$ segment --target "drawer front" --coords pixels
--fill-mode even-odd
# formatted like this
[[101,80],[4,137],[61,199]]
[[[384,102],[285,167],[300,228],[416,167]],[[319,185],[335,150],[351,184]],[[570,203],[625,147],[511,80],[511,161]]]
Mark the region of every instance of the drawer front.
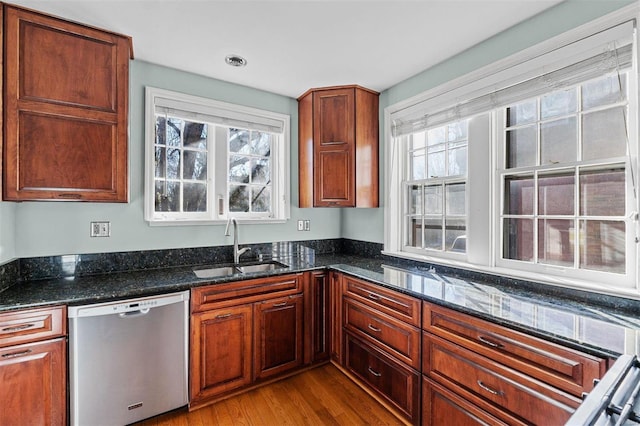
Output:
[[427,331],[479,353],[508,366],[559,388],[576,396],[580,396],[584,392],[589,392],[593,387],[593,380],[601,377],[606,370],[606,360],[558,345],[452,310],[425,303],[423,313],[423,328]]
[[564,424],[582,400],[524,375],[477,354],[434,336],[423,335],[424,371],[430,378],[454,390],[466,399],[479,398],[489,401],[527,422],[538,424]]
[[420,302],[418,299],[396,292],[368,282],[347,276],[344,276],[343,282],[345,295],[360,301],[378,310],[396,318],[418,327],[420,326],[420,314],[421,316]]
[[227,306],[239,304],[238,299],[242,299],[240,303],[248,303],[263,300],[266,293],[270,296],[277,297],[298,293],[302,291],[302,274],[289,274],[286,275],[245,280],[211,285],[192,289],[192,312],[197,312]]
[[[514,426],[523,426],[527,424],[510,415],[496,408],[488,407],[489,412],[471,402],[462,398],[458,395],[428,378],[423,377],[422,394],[422,425],[427,426],[475,426],[486,425],[505,426],[509,425]],[[480,401],[480,405],[485,405]]]
[[419,399],[419,374],[411,369],[394,360],[378,349],[358,339],[347,332],[345,350],[346,368],[361,380],[367,384],[399,410],[411,421],[418,422],[420,410]]
[[416,369],[420,369],[420,330],[414,327],[385,314],[378,312],[355,300],[348,298],[344,298],[344,308],[343,313],[344,325],[348,330],[369,342],[380,346],[402,361],[410,365]]
[[11,312],[0,314],[0,347],[46,339],[66,335],[66,308],[65,306],[33,309]]

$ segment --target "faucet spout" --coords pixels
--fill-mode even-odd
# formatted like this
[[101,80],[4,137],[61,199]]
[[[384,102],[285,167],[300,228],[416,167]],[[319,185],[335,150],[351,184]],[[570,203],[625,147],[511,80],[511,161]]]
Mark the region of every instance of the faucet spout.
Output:
[[239,263],[240,256],[246,252],[251,250],[251,247],[246,247],[239,250],[238,237],[238,224],[236,218],[230,218],[227,223],[225,231],[225,236],[230,236],[229,229],[231,224],[233,227],[234,235],[233,249],[234,261],[234,265]]

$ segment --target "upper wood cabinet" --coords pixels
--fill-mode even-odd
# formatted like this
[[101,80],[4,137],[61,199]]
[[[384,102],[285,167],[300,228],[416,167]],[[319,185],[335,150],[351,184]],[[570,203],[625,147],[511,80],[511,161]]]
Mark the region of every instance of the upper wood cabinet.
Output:
[[299,204],[300,208],[315,207],[378,207],[378,93],[358,86],[340,86],[309,90],[299,98]]
[[4,55],[3,79],[4,85],[3,104],[3,199],[15,201],[30,200],[63,200],[128,202],[128,99],[129,61],[132,53],[131,38],[69,22],[25,9],[3,5],[4,23],[3,41]]

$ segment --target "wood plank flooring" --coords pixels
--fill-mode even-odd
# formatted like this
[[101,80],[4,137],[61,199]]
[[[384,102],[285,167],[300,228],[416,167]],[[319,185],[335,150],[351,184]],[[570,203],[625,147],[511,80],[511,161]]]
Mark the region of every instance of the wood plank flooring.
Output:
[[403,425],[400,421],[385,408],[330,363],[297,375],[225,400],[189,413],[185,410],[175,411],[140,422],[136,426],[198,426],[221,425],[248,425],[265,426],[278,425]]

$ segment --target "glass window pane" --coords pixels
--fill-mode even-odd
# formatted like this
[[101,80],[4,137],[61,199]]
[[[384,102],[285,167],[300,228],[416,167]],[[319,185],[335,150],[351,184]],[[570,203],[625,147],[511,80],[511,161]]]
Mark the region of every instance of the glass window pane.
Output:
[[540,175],[538,181],[538,213],[541,215],[573,215],[575,211],[574,204],[575,178],[573,174],[556,174],[552,175]]
[[167,177],[171,179],[180,179],[180,175],[181,151],[178,149],[167,149]]
[[269,212],[271,205],[271,188],[267,186],[261,187],[252,187],[251,211],[256,212]]
[[184,183],[183,207],[183,211],[188,212],[205,212],[207,208],[206,184],[196,183]]
[[236,153],[249,154],[251,148],[249,139],[250,137],[250,133],[248,130],[231,128],[229,130],[229,151]]
[[625,216],[625,174],[624,169],[615,169],[611,170],[589,171],[580,173],[580,214],[586,216]]
[[575,225],[573,220],[543,219],[538,221],[538,262],[540,263],[570,267],[574,266],[574,237]]
[[450,141],[467,140],[467,120],[454,123],[448,125],[448,140]]
[[425,186],[424,190],[425,204],[425,214],[442,214],[443,200],[442,185],[435,185],[433,186]]
[[505,179],[505,201],[504,206],[506,214],[519,215],[531,215],[534,211],[534,195],[535,193],[533,177],[529,176],[524,177],[509,177]]
[[422,239],[423,235],[422,230],[422,221],[421,217],[407,217],[407,245],[413,247],[422,248]]
[[448,176],[466,176],[467,172],[467,148],[465,144],[463,146],[449,150]]
[[207,156],[206,152],[198,151],[190,151],[186,150],[183,152],[184,158],[183,175],[183,179],[194,180],[207,180]]
[[533,125],[528,127],[506,131],[506,148],[507,152],[506,159],[507,163],[506,168],[512,168],[535,165],[537,160],[537,152],[536,129]]
[[183,144],[184,146],[196,149],[207,149],[207,125],[203,123],[199,123],[186,121],[184,124],[184,140]]
[[267,159],[255,159],[251,161],[251,182],[265,184],[270,183],[271,179],[270,170],[270,161]]
[[417,151],[411,153],[411,180],[420,180],[425,178],[425,170],[426,166],[425,161],[425,150]]
[[577,108],[577,93],[576,89],[567,90],[551,93],[542,97],[540,106],[542,119],[576,112]]
[[625,251],[625,234],[626,230],[625,223],[621,221],[580,220],[580,267],[586,269],[603,271],[622,274],[625,273],[625,264],[626,260]]
[[533,243],[534,239],[533,224],[533,220],[529,219],[520,219],[512,218],[510,219],[504,219],[503,228],[504,239],[503,246],[503,257],[506,259],[529,261],[533,260]]
[[625,99],[627,90],[626,83],[627,83],[626,74],[620,74],[620,78],[615,74],[588,82],[582,85],[582,105],[585,110],[593,107],[616,103]]
[[442,246],[443,242],[442,240],[443,234],[442,225],[442,221],[439,217],[438,219],[432,218],[425,218],[424,240],[424,244],[425,248],[435,249],[442,250]]
[[437,177],[441,177],[445,176],[445,152],[443,151],[433,153],[429,153],[427,161],[427,165],[428,175],[429,178]]
[[409,193],[409,213],[418,215],[422,214],[422,186],[418,185],[413,185],[408,187]]
[[244,185],[229,185],[229,211],[234,212],[248,212],[250,205],[250,192],[248,186]]
[[249,157],[232,155],[229,159],[229,181],[232,182],[248,183],[250,182],[249,178],[251,169],[250,165],[251,165]]
[[155,150],[155,177],[165,177],[166,167],[166,148],[156,147]]
[[160,212],[178,212],[180,204],[180,184],[176,182],[156,181],[155,186],[155,211]]
[[512,126],[530,123],[536,121],[537,117],[537,103],[535,99],[530,101],[524,102],[507,108],[507,127],[512,127]]
[[412,134],[412,145],[411,149],[420,149],[425,147],[426,145],[426,132],[422,131],[424,132],[420,132]]
[[252,131],[251,134],[251,152],[256,155],[266,157],[270,156],[272,140],[272,135],[264,132]]
[[445,142],[446,132],[446,126],[442,126],[440,127],[428,130],[427,135],[427,139],[428,145],[440,144]]
[[625,114],[627,110],[623,107],[618,107],[582,115],[583,117],[583,159],[586,160],[624,156],[626,153],[626,143],[627,139]]
[[166,118],[163,116],[156,116],[155,137],[155,143],[159,145],[165,145],[166,141]]
[[466,222],[465,218],[451,218],[446,218],[445,237],[445,249],[451,251],[462,252],[466,252]]
[[465,215],[466,211],[466,184],[462,183],[457,184],[452,184],[446,185],[446,215]]
[[172,146],[178,146],[182,145],[182,141],[181,137],[182,133],[183,120],[176,118],[168,118],[167,123],[166,144]]
[[541,126],[541,164],[555,164],[577,160],[577,139],[576,116],[571,117],[544,123]]

